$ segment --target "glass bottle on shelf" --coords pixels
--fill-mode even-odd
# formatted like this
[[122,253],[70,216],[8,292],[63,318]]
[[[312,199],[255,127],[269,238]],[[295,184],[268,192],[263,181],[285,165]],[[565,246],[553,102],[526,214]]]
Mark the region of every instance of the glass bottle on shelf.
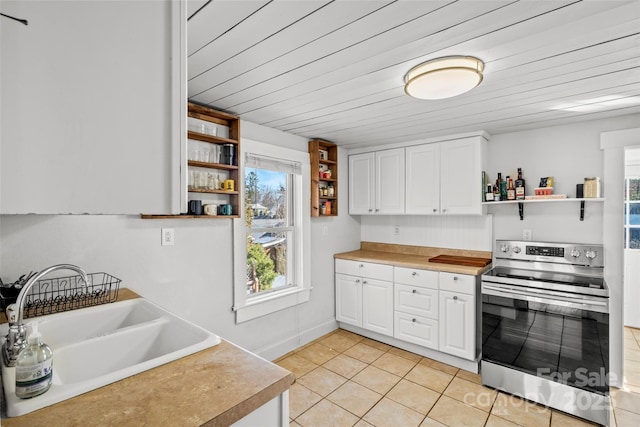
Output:
[[335,193],[335,189],[333,185],[334,184],[329,184],[327,188],[328,192],[327,196],[330,197],[334,197]]
[[525,181],[522,177],[522,172],[521,168],[517,168],[518,173],[518,177],[515,182],[515,198],[518,200],[524,200],[525,198]]
[[515,188],[513,182],[513,181],[508,175],[507,177],[507,200],[514,200],[516,199]]

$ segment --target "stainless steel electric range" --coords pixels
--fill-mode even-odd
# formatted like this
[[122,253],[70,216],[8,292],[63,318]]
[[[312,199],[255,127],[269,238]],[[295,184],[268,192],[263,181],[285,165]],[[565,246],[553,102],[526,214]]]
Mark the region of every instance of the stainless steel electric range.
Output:
[[595,245],[498,240],[494,249],[494,267],[482,276],[482,348],[481,375],[483,384],[604,425],[609,425],[609,292],[603,276],[604,263],[602,245]]

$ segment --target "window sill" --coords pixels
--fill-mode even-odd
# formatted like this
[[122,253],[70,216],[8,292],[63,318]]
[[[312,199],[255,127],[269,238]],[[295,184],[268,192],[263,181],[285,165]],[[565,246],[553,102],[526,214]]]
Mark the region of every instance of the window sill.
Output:
[[242,323],[262,316],[307,302],[309,301],[310,288],[295,288],[290,290],[271,294],[261,297],[257,297],[247,300],[246,304],[242,306],[232,307],[236,314],[236,324]]

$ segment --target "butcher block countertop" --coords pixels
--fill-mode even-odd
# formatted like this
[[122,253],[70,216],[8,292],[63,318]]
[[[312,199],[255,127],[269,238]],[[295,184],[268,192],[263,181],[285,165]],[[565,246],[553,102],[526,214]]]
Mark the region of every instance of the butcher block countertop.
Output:
[[[491,268],[492,252],[453,249],[368,242],[362,242],[359,250],[335,254],[333,258],[338,259],[367,262],[391,265],[400,267],[415,268],[470,275],[480,275]],[[435,262],[429,260],[439,256],[447,263]]]
[[[53,405],[19,417],[2,419],[2,427],[25,426],[120,426],[229,426],[290,388],[295,379],[294,374],[247,351],[223,339],[218,345]],[[132,298],[132,292],[121,288],[118,300]]]

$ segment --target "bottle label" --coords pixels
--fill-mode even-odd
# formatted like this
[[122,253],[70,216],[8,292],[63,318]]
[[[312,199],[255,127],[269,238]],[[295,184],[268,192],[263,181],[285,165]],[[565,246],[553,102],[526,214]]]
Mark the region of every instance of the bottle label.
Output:
[[16,395],[20,396],[34,393],[42,390],[46,390],[50,385],[52,380],[52,359],[30,366],[16,366]]
[[517,200],[518,199],[523,199],[525,198],[525,194],[524,187],[516,187],[515,191]]

